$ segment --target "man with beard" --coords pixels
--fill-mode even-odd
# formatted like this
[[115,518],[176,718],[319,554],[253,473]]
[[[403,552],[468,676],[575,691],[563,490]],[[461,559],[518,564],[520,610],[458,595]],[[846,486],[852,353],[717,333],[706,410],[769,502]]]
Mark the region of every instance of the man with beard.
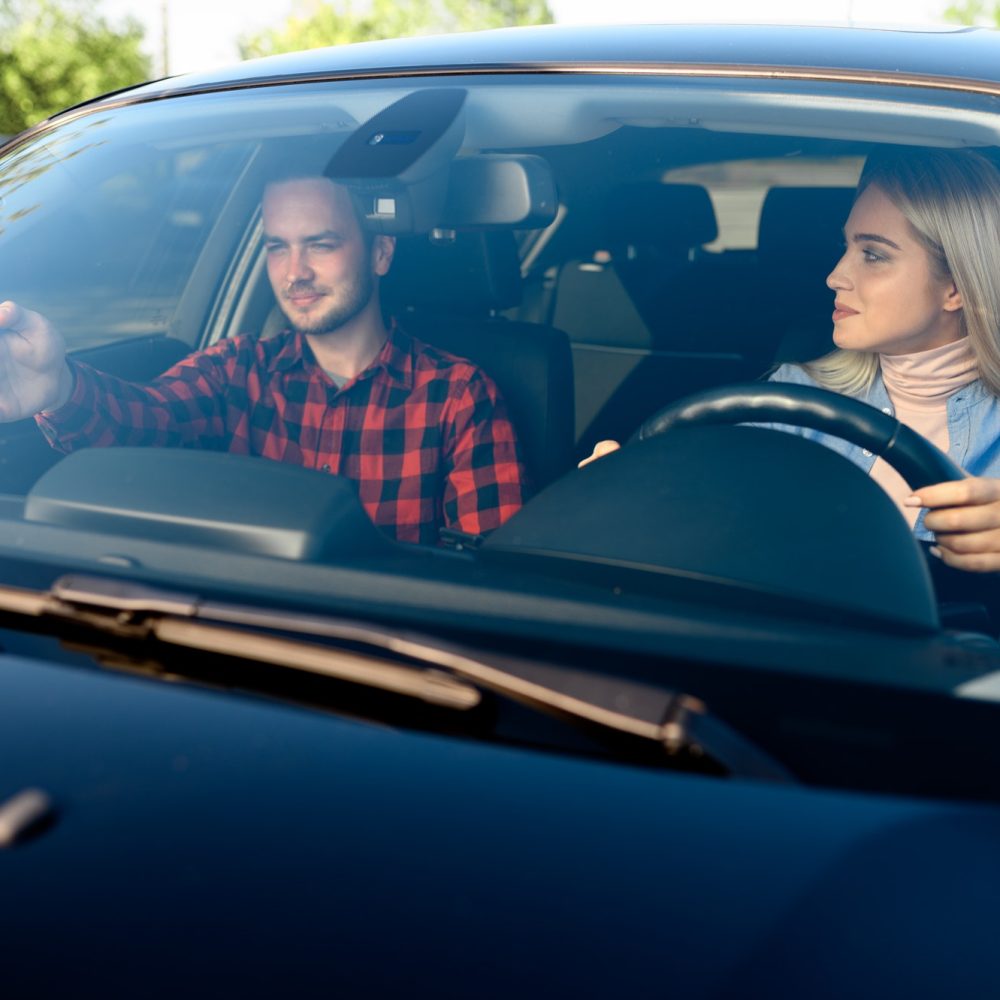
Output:
[[147,386],[129,383],[66,357],[61,336],[43,316],[10,302],[0,303],[0,419],[13,420],[33,415],[53,447],[67,452],[83,446],[138,445],[197,447],[266,457],[348,477],[356,483],[361,501],[374,523],[400,541],[435,544],[441,527],[477,534],[494,529],[522,505],[524,476],[514,432],[493,382],[473,364],[437,350],[384,323],[379,300],[379,281],[390,269],[396,240],[364,231],[347,189],[323,177],[293,177],[268,184],[262,205],[268,276],[289,328],[275,338],[234,337],[188,357]]

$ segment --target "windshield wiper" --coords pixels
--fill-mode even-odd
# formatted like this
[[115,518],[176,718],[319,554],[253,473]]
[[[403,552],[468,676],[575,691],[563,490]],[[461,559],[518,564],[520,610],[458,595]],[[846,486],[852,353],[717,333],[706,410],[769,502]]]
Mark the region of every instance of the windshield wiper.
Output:
[[[481,703],[481,691],[437,669],[421,669],[358,652],[268,634],[272,631],[304,632],[305,621],[296,622],[297,615],[259,614],[252,609],[208,604],[194,596],[105,578],[68,576],[57,580],[48,593],[34,593],[12,588],[0,588],[0,610],[31,615],[55,617],[120,638],[141,640],[153,638],[165,644],[288,668],[373,687],[448,708],[469,709]],[[321,637],[315,628],[310,634]]]
[[[37,616],[52,616],[122,638],[154,639],[166,644],[318,674],[421,699],[436,705],[464,711],[478,706],[486,689],[529,705],[659,744],[669,755],[686,751],[710,756],[732,774],[775,781],[795,780],[785,767],[709,711],[703,701],[691,695],[614,677],[498,654],[483,655],[480,651],[440,642],[421,635],[321,616],[292,612],[272,612],[244,606],[205,601],[199,597],[110,578],[71,575],[58,579],[47,594],[0,586],[0,611]],[[307,640],[298,636],[364,647],[367,653]]]

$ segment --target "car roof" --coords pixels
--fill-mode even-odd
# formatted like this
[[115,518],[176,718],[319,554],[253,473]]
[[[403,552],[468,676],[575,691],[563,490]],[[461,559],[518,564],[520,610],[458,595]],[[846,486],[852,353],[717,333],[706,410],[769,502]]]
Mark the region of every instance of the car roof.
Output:
[[757,67],[870,73],[881,79],[921,78],[927,82],[980,83],[991,91],[1000,91],[1000,33],[980,28],[876,28],[776,25],[696,25],[658,24],[623,26],[594,25],[582,26],[549,25],[369,42],[311,50],[243,62],[227,68],[163,79],[116,94],[118,100],[142,100],[186,91],[283,82],[306,78],[405,74],[423,70],[459,72],[503,72],[579,68],[635,71],[637,67],[709,69]]

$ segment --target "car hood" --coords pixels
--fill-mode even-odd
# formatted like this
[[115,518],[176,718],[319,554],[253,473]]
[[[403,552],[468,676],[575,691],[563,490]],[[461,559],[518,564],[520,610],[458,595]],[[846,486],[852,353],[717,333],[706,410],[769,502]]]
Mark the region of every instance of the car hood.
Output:
[[583,995],[796,996],[985,994],[994,978],[1000,810],[677,774],[393,729],[240,695],[3,654],[0,658],[0,798],[37,786],[55,798],[58,818],[35,837],[1,854],[5,980],[16,994],[79,989],[84,982],[107,993],[172,994],[181,989],[257,995],[278,992],[385,995],[425,989],[437,996]]

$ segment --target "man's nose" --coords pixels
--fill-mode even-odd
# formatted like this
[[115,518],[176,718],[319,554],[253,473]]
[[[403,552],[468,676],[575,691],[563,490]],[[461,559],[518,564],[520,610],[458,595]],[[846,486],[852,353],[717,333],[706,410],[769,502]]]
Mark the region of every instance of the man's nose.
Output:
[[289,251],[287,277],[289,281],[308,280],[314,275],[309,263],[307,251],[303,248],[293,248]]

